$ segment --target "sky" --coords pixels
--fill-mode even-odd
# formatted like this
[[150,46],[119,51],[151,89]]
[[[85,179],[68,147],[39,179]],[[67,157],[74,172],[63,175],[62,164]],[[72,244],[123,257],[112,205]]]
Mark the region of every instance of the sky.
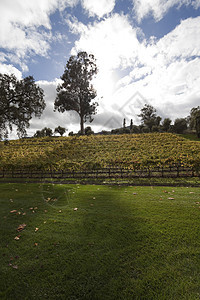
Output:
[[[53,130],[58,126],[66,127],[67,135],[71,131],[77,132],[80,128],[78,115],[74,111],[62,113],[54,112],[54,103],[56,96],[56,88],[64,71],[65,66],[70,56],[75,55],[80,51],[91,53],[95,56],[99,72],[93,81],[94,87],[97,91],[98,110],[92,123],[88,123],[84,126],[91,126],[94,132],[122,127],[124,117],[128,126],[132,118],[135,125],[141,124],[138,115],[146,103],[152,105],[163,119],[168,117],[173,120],[188,116],[192,107],[197,107],[200,103],[200,0],[33,0],[0,0],[0,73],[14,74],[20,79],[32,75],[37,83],[45,92],[46,109],[40,119],[33,118],[27,131],[28,136],[32,136],[36,131],[48,126]],[[15,131],[9,137],[15,137]]]

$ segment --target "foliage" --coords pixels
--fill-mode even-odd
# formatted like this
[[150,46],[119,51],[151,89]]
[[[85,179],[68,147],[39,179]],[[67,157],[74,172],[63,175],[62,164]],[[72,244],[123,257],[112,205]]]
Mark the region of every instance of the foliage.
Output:
[[167,132],[171,129],[170,128],[172,121],[170,118],[166,118],[163,120],[162,127],[163,131]]
[[17,128],[17,132],[19,137],[26,136],[26,130],[29,126],[29,122],[33,116],[40,117],[45,107],[44,96],[43,90],[35,84],[34,78],[31,76],[25,78],[21,80],[17,80],[17,79],[14,75],[0,74],[0,137],[7,137],[9,128],[12,131],[14,124]]
[[152,131],[152,128],[155,124],[155,126],[159,126],[160,125],[161,117],[156,115],[156,110],[153,106],[146,104],[145,105],[141,110],[141,111],[140,115],[137,116],[141,118],[141,120],[142,124],[146,127],[149,128],[149,131]]
[[124,117],[123,122],[123,128],[126,128],[126,119]]
[[34,136],[35,137],[41,138],[42,137],[47,137],[47,136],[49,137],[53,135],[53,132],[51,128],[48,128],[46,127],[41,130],[37,130]]
[[84,123],[88,118],[91,123],[93,120],[92,115],[96,113],[97,102],[92,102],[96,97],[96,93],[91,82],[94,76],[97,72],[96,59],[95,61],[94,55],[90,54],[89,55],[85,52],[80,52],[75,56],[71,56],[67,63],[64,73],[61,77],[62,83],[57,88],[57,96],[54,105],[55,109],[63,113],[63,112],[72,110],[78,112],[80,119],[81,134],[84,134]]
[[175,119],[173,127],[173,132],[180,134],[182,134],[187,128],[187,120],[184,118],[178,118],[176,119]]
[[200,106],[195,107],[197,108],[192,108],[190,112],[189,121],[190,130],[191,129],[195,129],[197,134],[198,138],[200,138]]
[[133,128],[133,120],[131,118],[130,125],[130,130],[134,129]]
[[61,137],[62,135],[63,137],[63,135],[66,131],[67,130],[63,127],[60,126],[56,127],[54,131],[55,133],[59,133]]
[[94,134],[94,131],[90,128],[92,127],[88,126],[85,128],[85,135],[89,135]]

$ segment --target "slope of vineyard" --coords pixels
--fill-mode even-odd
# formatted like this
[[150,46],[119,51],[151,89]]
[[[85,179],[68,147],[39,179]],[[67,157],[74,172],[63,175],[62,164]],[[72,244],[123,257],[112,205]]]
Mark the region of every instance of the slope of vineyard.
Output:
[[10,141],[6,144],[0,142],[0,169],[41,169],[72,170],[95,169],[115,167],[134,169],[165,167],[176,165],[183,165],[189,167],[193,167],[198,171],[200,163],[200,143],[195,141],[190,141],[176,135],[168,133],[150,133],[152,134],[122,135],[116,135],[106,136],[100,135],[73,137],[53,138],[39,138],[23,139]]

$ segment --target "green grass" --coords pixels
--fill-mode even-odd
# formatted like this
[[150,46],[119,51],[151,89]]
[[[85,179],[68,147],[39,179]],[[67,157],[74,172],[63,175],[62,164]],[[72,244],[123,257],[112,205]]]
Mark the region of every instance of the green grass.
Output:
[[180,136],[186,139],[193,141],[200,141],[200,140],[197,136],[196,134],[191,134],[187,133],[189,134],[180,134]]
[[[24,184],[17,183],[13,184],[1,183],[0,188],[0,218],[1,222],[0,243],[1,248],[0,261],[1,271],[0,292],[0,299],[93,299],[181,299],[200,299],[200,240],[199,236],[200,218],[200,188],[173,187],[137,187],[82,185]],[[26,224],[24,230],[19,234],[16,230],[20,224]],[[14,239],[18,234],[22,235],[18,241]],[[9,211],[16,210],[17,214]]]

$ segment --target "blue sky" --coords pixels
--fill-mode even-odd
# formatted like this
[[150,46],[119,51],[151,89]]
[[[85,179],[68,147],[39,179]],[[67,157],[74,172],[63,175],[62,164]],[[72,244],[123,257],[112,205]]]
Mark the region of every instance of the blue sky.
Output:
[[41,119],[33,119],[28,134],[33,135],[36,130],[47,126],[53,129],[59,125],[66,127],[70,131],[79,131],[79,119],[75,112],[68,112],[63,114],[53,112],[53,105],[56,95],[56,87],[62,74],[67,61],[71,55],[83,50],[96,56],[99,72],[93,84],[97,90],[99,106],[98,112],[91,126],[96,131],[121,126],[124,116],[129,124],[131,117],[136,125],[140,122],[137,116],[145,103],[153,105],[162,118],[169,117],[173,120],[179,117],[186,117],[189,113],[191,108],[200,105],[200,0],[74,0],[37,0],[33,1],[23,0],[1,0],[0,6],[0,73],[13,73],[19,78],[32,75],[40,86],[44,89],[47,107]]

